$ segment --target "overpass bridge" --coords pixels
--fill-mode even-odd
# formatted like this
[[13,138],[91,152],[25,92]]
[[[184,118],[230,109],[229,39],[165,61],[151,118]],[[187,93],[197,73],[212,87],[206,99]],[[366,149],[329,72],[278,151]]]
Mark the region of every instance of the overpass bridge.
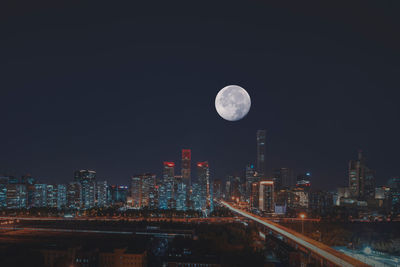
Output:
[[276,235],[281,236],[286,243],[293,246],[302,251],[315,260],[316,263],[320,266],[338,266],[342,267],[363,266],[368,266],[368,265],[360,261],[342,253],[322,243],[307,237],[291,229],[282,226],[267,219],[237,208],[224,201],[220,201],[221,204],[236,213],[260,224]]

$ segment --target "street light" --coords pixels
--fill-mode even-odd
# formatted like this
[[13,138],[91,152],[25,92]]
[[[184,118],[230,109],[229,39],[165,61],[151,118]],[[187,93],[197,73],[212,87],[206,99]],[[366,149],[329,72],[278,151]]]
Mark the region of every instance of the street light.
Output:
[[306,214],[302,213],[301,212],[300,217],[302,221],[302,233],[304,236],[304,221],[305,215]]

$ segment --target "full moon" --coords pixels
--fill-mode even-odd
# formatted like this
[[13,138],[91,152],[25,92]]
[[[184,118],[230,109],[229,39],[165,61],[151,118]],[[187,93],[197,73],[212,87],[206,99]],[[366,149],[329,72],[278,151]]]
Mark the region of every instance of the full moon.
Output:
[[230,121],[237,121],[241,119],[246,116],[250,109],[251,105],[251,100],[249,95],[246,90],[239,86],[235,85],[229,85],[220,90],[217,95],[215,99],[215,106],[218,113],[223,119]]

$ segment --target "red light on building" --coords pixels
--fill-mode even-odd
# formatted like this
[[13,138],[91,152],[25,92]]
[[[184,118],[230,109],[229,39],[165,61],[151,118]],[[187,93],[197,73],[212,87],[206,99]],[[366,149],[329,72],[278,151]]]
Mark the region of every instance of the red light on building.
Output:
[[164,166],[173,167],[175,166],[175,163],[173,162],[164,162]]
[[208,167],[208,162],[206,161],[204,162],[198,162],[197,165],[199,167]]

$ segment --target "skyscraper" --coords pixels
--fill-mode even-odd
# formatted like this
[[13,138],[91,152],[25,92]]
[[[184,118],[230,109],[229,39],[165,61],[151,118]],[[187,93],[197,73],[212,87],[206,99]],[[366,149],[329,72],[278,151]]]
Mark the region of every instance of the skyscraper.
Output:
[[350,160],[349,165],[349,187],[351,196],[355,198],[362,199],[374,198],[375,184],[375,177],[374,172],[367,167],[365,163],[365,159],[363,156],[362,151],[359,151],[358,156],[358,160]]
[[108,202],[107,193],[108,192],[107,187],[107,181],[98,181],[96,184],[96,205],[99,207],[103,207],[107,206]]
[[181,176],[175,176],[174,188],[174,192],[176,203],[176,209],[179,210],[183,210],[183,211],[187,209],[187,203],[186,199],[187,193],[187,179],[186,179]]
[[209,172],[209,165],[207,161],[203,162],[198,162],[197,165],[197,171],[199,190],[200,190],[199,195],[200,202],[198,207],[194,207],[201,210],[205,210],[210,208],[210,193]]
[[245,175],[246,189],[246,201],[250,201],[250,197],[253,183],[258,181],[259,179],[260,178],[256,175],[256,171],[253,164],[248,164],[246,167]]
[[266,145],[266,130],[258,130],[257,133],[257,171],[259,175],[259,176],[264,177],[266,174],[266,165],[265,161]]
[[57,208],[60,209],[65,208],[67,204],[67,197],[66,199],[67,191],[67,186],[64,184],[58,184],[57,187]]
[[95,205],[95,184],[96,172],[92,170],[80,170],[75,172],[74,177],[75,181],[80,183],[81,184],[82,192],[82,208],[85,209],[89,209],[94,207]]
[[47,185],[45,184],[35,184],[35,190],[33,200],[33,206],[36,207],[46,207],[47,203]]
[[175,163],[173,162],[164,162],[163,165],[163,171],[162,190],[163,188],[162,197],[162,203],[160,203],[164,206],[160,208],[167,209],[171,209],[176,207],[174,191],[174,182],[175,178],[174,175]]
[[261,211],[270,212],[274,212],[274,182],[272,181],[262,181],[260,182],[259,193],[259,208]]
[[47,196],[47,204],[46,206],[50,208],[56,208],[57,206],[57,202],[58,196],[57,192],[58,190],[57,185],[53,184],[48,184],[46,188],[47,192],[46,194]]
[[67,207],[71,209],[79,209],[81,208],[82,198],[82,187],[80,183],[78,182],[72,182],[67,185],[67,191],[66,195],[67,203]]
[[152,206],[154,209],[154,204],[156,181],[156,175],[151,173],[145,173],[141,174],[132,176],[131,181],[131,191],[132,203],[133,207],[140,208]]
[[189,149],[182,149],[182,159],[181,174],[184,182],[185,180],[188,187],[189,186],[191,185],[191,150]]
[[131,188],[130,186],[131,191],[132,205],[134,208],[141,208],[142,192],[142,179],[140,175],[135,175],[131,177]]

